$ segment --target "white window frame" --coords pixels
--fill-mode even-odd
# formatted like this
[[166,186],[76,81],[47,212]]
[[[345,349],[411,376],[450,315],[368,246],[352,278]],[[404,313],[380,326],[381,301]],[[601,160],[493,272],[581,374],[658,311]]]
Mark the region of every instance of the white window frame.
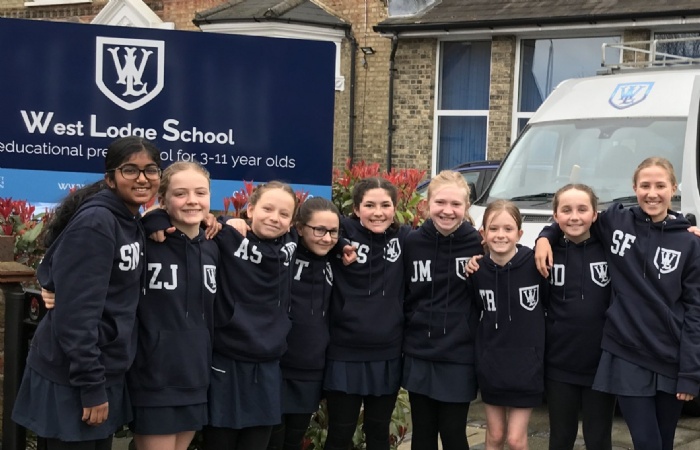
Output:
[[[431,178],[437,174],[439,144],[440,138],[439,134],[441,117],[486,117],[486,145],[484,158],[488,160],[489,136],[489,110],[449,110],[439,109],[441,91],[442,59],[442,46],[444,42],[465,41],[488,41],[493,49],[491,36],[480,38],[475,36],[466,38],[464,36],[451,39],[437,39],[435,84],[434,101],[432,157],[431,164]],[[489,58],[489,78],[491,78],[491,72],[493,68]]]

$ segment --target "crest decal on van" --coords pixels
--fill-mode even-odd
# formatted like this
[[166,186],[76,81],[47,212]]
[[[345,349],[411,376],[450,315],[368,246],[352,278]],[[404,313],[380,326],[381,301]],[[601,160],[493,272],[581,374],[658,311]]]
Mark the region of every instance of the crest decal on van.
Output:
[[625,109],[644,101],[650,92],[655,82],[638,82],[636,83],[621,83],[616,86],[609,99],[610,105],[617,109]]

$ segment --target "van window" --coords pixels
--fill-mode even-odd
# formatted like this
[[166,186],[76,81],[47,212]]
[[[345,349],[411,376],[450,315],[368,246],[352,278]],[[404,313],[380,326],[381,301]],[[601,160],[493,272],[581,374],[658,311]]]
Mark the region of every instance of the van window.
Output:
[[620,119],[590,120],[534,124],[526,129],[505,160],[485,199],[489,202],[497,198],[511,199],[523,197],[530,207],[536,207],[538,201],[544,210],[552,207],[545,200],[565,184],[573,182],[585,183],[593,187],[602,204],[626,197],[634,197],[632,178],[637,165],[648,157],[655,156],[667,158],[673,165],[680,183],[682,155],[686,124],[684,120],[678,119],[629,118]]

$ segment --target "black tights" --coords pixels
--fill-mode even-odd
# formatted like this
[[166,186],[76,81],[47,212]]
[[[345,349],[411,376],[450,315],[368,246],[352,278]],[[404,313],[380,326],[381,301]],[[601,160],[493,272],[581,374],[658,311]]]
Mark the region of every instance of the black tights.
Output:
[[631,434],[635,450],[672,450],[676,427],[681,414],[683,402],[677,399],[675,395],[658,391],[654,397],[636,397],[618,396],[618,401],[622,413]]
[[327,391],[326,397],[328,412],[328,432],[324,450],[347,450],[351,444],[356,427],[361,407],[364,402],[363,428],[367,450],[389,450],[390,446],[389,437],[389,428],[398,393],[380,396],[360,396],[337,391]]
[[96,440],[69,442],[51,438],[43,439],[46,450],[111,450],[113,437],[111,436],[104,439]]
[[207,450],[234,450],[238,449],[245,450],[266,450],[270,437],[272,426],[257,426],[240,429],[235,429],[220,427],[214,427],[208,426],[203,428],[204,448]]
[[467,417],[470,403],[454,403],[442,402],[421,394],[409,392],[413,430],[411,441],[411,450],[438,450],[438,434],[441,441],[443,450],[469,450],[466,432]]
[[273,427],[267,450],[301,450],[303,445],[303,440],[310,422],[311,414],[285,414],[282,418],[282,423]]

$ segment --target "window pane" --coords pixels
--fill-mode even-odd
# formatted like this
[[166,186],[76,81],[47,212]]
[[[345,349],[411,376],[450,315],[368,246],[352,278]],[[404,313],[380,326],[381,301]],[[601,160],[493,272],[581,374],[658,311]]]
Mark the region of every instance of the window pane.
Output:
[[[577,78],[595,75],[601,64],[601,48],[603,43],[620,43],[620,37],[597,37],[593,38],[522,40],[521,45],[521,73],[519,97],[519,112],[534,112],[559,83],[570,78]],[[620,59],[619,49],[607,49],[606,58],[610,61]]]
[[[696,39],[700,36],[700,33],[694,32],[696,33],[655,33],[655,39],[670,39],[697,38],[694,40],[662,43],[658,43],[656,50],[660,53],[666,53],[679,56],[696,58],[700,56],[700,39]],[[664,59],[663,55],[656,55],[656,61]]]
[[442,71],[440,83],[440,98],[439,109],[448,110],[489,110],[490,62],[491,45],[489,41],[479,42],[443,42],[442,47]]
[[439,121],[438,171],[451,168],[465,162],[485,159],[486,148],[487,117],[442,116]]

